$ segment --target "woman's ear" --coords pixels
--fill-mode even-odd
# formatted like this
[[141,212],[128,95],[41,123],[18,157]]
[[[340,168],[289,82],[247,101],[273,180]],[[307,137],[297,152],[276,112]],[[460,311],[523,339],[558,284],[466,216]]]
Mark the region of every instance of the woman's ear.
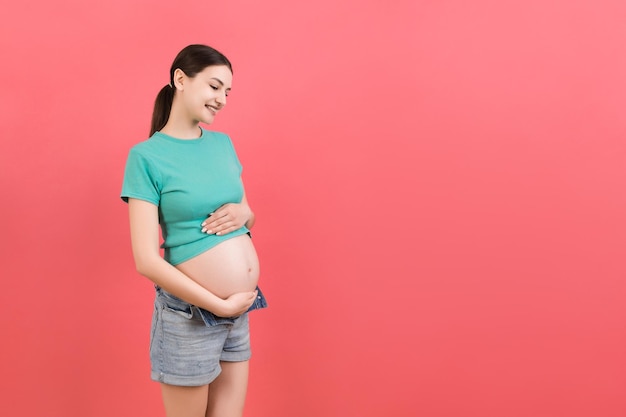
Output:
[[174,88],[182,91],[184,88],[184,84],[187,78],[185,74],[181,69],[177,68],[174,72],[173,78],[174,84]]

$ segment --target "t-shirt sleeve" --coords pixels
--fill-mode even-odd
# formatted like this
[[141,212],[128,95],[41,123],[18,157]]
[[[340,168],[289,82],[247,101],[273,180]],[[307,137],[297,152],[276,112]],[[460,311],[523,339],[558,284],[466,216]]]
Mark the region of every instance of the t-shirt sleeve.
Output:
[[129,153],[126,164],[121,194],[122,201],[128,202],[129,197],[147,201],[158,206],[160,202],[160,194],[161,182],[157,171],[145,155],[133,148]]

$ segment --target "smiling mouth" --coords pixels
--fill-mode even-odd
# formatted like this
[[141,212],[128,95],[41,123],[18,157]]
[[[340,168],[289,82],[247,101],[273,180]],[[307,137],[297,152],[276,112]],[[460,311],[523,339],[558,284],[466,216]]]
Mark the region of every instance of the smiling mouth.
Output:
[[216,115],[218,111],[218,109],[214,107],[209,105],[205,105],[206,108],[209,109],[210,112],[214,115]]

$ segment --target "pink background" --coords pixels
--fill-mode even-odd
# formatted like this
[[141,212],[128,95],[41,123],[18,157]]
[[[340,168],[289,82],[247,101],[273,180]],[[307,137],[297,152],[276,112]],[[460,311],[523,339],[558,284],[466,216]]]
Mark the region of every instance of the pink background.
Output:
[[423,416],[531,417],[626,416],[626,291],[624,253],[626,242],[626,116],[626,3],[615,0],[339,1],[293,2],[275,1],[47,1],[3,3],[0,20],[1,238],[1,414],[9,416],[163,416],[158,384],[149,381],[148,336],[153,292],[149,281],[135,272],[130,249],[126,205],[118,199],[127,149],[147,136],[153,99],[168,79],[168,68],[178,50],[190,43],[208,43],[223,51],[234,62],[235,76],[228,107],[212,128],[230,133],[242,160],[248,197],[258,218],[253,237],[262,261],[262,286],[272,308],[252,315],[254,350],[246,417]]

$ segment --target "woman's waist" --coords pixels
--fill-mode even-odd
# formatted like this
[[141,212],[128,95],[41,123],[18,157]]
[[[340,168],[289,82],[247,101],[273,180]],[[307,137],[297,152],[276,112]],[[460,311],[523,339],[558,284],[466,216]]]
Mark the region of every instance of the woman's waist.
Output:
[[[211,326],[226,323],[233,323],[236,317],[227,318],[219,317],[208,311],[196,306],[194,306],[171,294],[163,290],[162,288],[155,286],[157,297],[156,302],[162,304],[169,309],[177,312],[189,318],[193,317],[195,314],[194,310],[196,310],[199,315],[198,319],[202,319],[206,326]],[[257,297],[251,306],[249,307],[248,312],[258,309],[267,308],[267,302],[260,288],[255,288],[258,292]]]

